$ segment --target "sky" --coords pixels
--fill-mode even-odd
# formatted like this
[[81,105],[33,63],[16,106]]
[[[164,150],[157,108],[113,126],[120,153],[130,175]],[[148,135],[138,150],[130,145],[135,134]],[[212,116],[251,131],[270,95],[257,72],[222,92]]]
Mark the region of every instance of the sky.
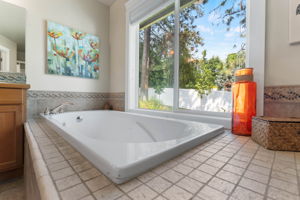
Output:
[[[246,42],[246,38],[239,37],[242,30],[244,32],[246,31],[241,27],[239,23],[240,19],[236,19],[232,22],[230,31],[227,30],[227,25],[220,23],[220,13],[216,12],[212,12],[213,9],[219,5],[220,1],[213,0],[209,0],[206,4],[203,5],[204,16],[195,20],[194,24],[195,24],[200,32],[201,37],[204,39],[204,45],[198,49],[200,53],[194,56],[199,58],[201,52],[206,49],[207,51],[207,57],[208,59],[214,56],[218,56],[220,58],[224,61],[228,54],[237,52],[240,48],[242,44]],[[236,44],[238,48],[232,48]],[[225,8],[229,6],[223,7]]]

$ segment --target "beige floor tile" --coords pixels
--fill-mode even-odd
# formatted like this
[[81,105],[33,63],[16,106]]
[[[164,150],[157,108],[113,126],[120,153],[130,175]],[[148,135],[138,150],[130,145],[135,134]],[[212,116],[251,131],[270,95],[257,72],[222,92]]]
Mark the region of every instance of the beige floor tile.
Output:
[[237,167],[233,165],[229,164],[226,164],[223,168],[223,170],[233,173],[238,175],[242,175],[244,173],[245,169],[243,168]]
[[160,174],[161,174],[169,169],[169,168],[164,165],[161,165],[157,167],[152,170],[153,173],[154,171],[154,173],[159,175]]
[[188,177],[186,177],[184,178],[177,183],[175,184],[178,186],[184,189],[193,194],[195,194],[203,185],[204,184],[200,182]]
[[243,168],[247,168],[248,164],[247,162],[239,161],[241,160],[231,159],[228,163],[237,167]]
[[167,171],[160,175],[162,176],[162,177],[173,183],[175,183],[180,180],[180,179],[184,177],[183,175],[171,169]]
[[215,175],[219,169],[210,165],[204,164],[201,165],[201,166],[197,168],[199,170],[207,173],[211,175]]
[[139,176],[138,178],[141,182],[145,183],[149,181],[158,175],[150,171],[148,172],[147,172]]
[[162,195],[168,199],[173,200],[187,200],[191,199],[193,195],[190,193],[182,189],[177,186],[174,185],[163,193],[164,194]]
[[142,184],[138,179],[134,179],[132,180],[131,180],[125,183],[118,185],[119,188],[126,193],[127,193],[132,190],[141,185]]
[[93,193],[97,200],[111,200],[111,199],[113,200],[117,198],[122,196],[123,194],[124,193],[120,191],[117,187],[113,185],[111,185],[104,187],[104,188],[97,191],[98,192]]
[[226,162],[231,158],[225,157],[227,156],[217,155],[217,154],[212,157],[212,158],[219,161],[227,163]]
[[63,200],[74,200],[81,199],[83,197],[87,196],[89,193],[88,189],[82,184],[79,184],[60,193]]
[[269,178],[269,176],[266,176],[262,174],[257,173],[247,170],[244,175],[244,177],[246,177],[253,180],[257,181],[264,184],[268,184]]
[[221,151],[216,154],[230,158],[235,154],[233,153],[232,153],[224,151],[221,150]]
[[51,158],[44,161],[48,164],[48,165],[60,162],[64,161],[66,159],[62,156],[57,156],[59,157]]
[[148,186],[155,191],[159,193],[161,193],[170,187],[171,187],[172,183],[160,177],[157,177],[153,179],[148,182],[147,183]]
[[223,167],[225,164],[225,162],[220,161],[210,158],[212,159],[208,159],[205,163],[214,167],[219,168]]
[[282,190],[298,195],[299,193],[299,189],[297,185],[283,181],[278,179],[272,178],[271,177],[270,184],[270,185],[281,190]]
[[263,167],[252,164],[250,164],[248,168],[248,170],[259,173],[264,175],[269,176],[270,172],[270,169]]
[[216,177],[215,177],[207,184],[210,186],[226,194],[230,194],[233,190],[234,189],[235,185],[231,183],[224,180],[220,179]]
[[209,174],[198,170],[195,170],[191,172],[188,176],[200,182],[205,183],[206,183],[211,179],[212,175]]
[[101,175],[97,177],[90,180],[84,183],[88,186],[87,187],[92,191],[90,192],[94,192],[107,186],[111,184],[112,182],[105,177],[106,176]]
[[206,151],[210,148],[205,148],[207,149],[202,150],[195,155],[197,155],[209,157],[211,157],[215,152]]
[[299,183],[298,182],[297,179],[297,177],[286,173],[278,172],[280,171],[273,170],[271,176],[274,178],[288,182],[295,184]]
[[119,198],[116,199],[118,200],[132,200],[130,198],[125,195],[124,195]]
[[253,164],[263,167],[267,168],[271,168],[272,166],[272,162],[267,162],[255,159],[254,159],[250,162]]
[[54,180],[56,180],[64,178],[74,174],[75,173],[72,168],[68,167],[69,168],[65,168],[51,173],[52,176]]
[[227,171],[221,170],[216,176],[224,180],[228,181],[232,183],[237,184],[240,178],[240,176]]
[[160,196],[157,197],[153,200],[168,200],[166,198],[160,195]]
[[184,175],[186,175],[190,173],[193,169],[193,168],[182,164],[178,164],[178,165],[173,167],[173,171],[174,170]]
[[158,194],[151,189],[147,186],[146,185],[142,185],[140,186],[127,194],[134,200],[150,200],[155,198]]
[[237,187],[233,193],[232,194],[232,198],[235,200],[263,200],[263,196],[259,194],[249,190],[245,189],[246,188]]
[[82,172],[83,171],[87,170],[93,167],[91,163],[87,161],[84,162],[78,165],[73,166],[74,170],[78,173]]
[[193,159],[197,161],[202,163],[206,161],[208,158],[209,160],[209,157],[204,155],[203,155],[196,154],[192,156],[191,159]]
[[79,177],[75,174],[74,175],[66,177],[66,178],[61,179],[57,181],[56,180],[56,185],[58,189],[59,190],[61,191],[78,184],[82,182],[81,181]]
[[79,174],[80,178],[84,181],[86,181],[101,175],[101,173],[95,168],[91,168],[91,169],[84,171],[80,173]]
[[56,163],[49,165],[48,166],[48,167],[50,171],[51,172],[52,172],[62,169],[69,167],[71,166],[66,162],[68,161],[61,161],[63,162]]
[[201,164],[201,162],[191,159],[188,159],[184,161],[183,164],[190,167],[195,168],[199,167]]
[[239,185],[245,188],[249,189],[253,191],[261,194],[264,195],[265,192],[267,187],[266,186],[266,185],[250,179],[243,177],[239,183]]
[[225,194],[219,191],[208,186],[205,186],[198,194],[199,197],[205,200],[223,200],[227,199],[228,196]]
[[92,195],[88,195],[88,196],[82,198],[79,200],[95,200],[95,199]]
[[273,187],[269,187],[268,191],[267,196],[272,198],[276,200],[300,200],[300,197],[298,195],[294,195],[288,192],[281,190],[278,189]]

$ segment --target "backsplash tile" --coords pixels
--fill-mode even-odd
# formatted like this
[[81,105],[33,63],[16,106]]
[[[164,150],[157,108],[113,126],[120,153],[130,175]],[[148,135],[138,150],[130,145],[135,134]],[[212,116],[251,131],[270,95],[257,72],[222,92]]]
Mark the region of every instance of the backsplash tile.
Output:
[[109,103],[112,105],[114,110],[124,111],[124,93],[101,93],[79,92],[72,92],[50,91],[41,91],[29,90],[27,96],[27,115],[28,119],[38,117],[39,113],[43,113],[46,108],[50,109],[55,107],[66,101],[74,103],[74,105],[69,106],[65,106],[65,111],[72,111],[93,110],[98,110],[103,109],[105,103]]
[[25,84],[26,82],[26,75],[21,73],[12,73],[4,72],[0,72],[0,82],[11,83],[16,83]]
[[296,86],[279,86],[265,87],[264,100],[265,104],[264,109],[264,115],[266,116],[277,117],[296,117],[300,118],[300,85]]

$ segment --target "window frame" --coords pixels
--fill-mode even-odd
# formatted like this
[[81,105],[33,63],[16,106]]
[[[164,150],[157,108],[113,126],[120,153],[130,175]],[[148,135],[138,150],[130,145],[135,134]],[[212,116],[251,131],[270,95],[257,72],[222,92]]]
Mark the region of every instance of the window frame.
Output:
[[[225,128],[231,128],[231,113],[214,112],[191,110],[184,110],[179,108],[179,28],[180,0],[166,0],[164,4],[151,11],[145,11],[143,17],[138,22],[132,23],[130,21],[130,14],[138,9],[140,13],[147,9],[142,7],[145,2],[149,3],[155,1],[139,0],[131,0],[126,3],[126,80],[125,103],[125,111],[132,112],[144,113],[161,116],[167,115],[171,116],[173,112],[177,116],[180,114],[184,114],[191,115],[191,119],[198,116],[201,118],[205,116],[220,118],[224,118]],[[139,28],[139,23],[161,10],[172,3],[175,3],[175,47],[174,64],[173,111],[163,111],[143,109],[138,107],[138,92],[139,50],[139,44],[138,40]],[[254,68],[254,76],[257,83],[257,115],[263,115],[264,85],[265,48],[265,28],[266,6],[266,0],[247,0],[246,21],[247,26],[246,53],[246,67],[250,67]]]

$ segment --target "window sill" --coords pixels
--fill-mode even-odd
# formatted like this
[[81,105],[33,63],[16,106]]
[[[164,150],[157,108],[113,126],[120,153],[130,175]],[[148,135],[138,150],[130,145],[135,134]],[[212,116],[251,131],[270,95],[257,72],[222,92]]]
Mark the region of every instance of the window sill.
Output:
[[224,126],[224,128],[229,129],[231,129],[231,117],[225,116],[216,116],[208,115],[201,113],[193,111],[186,113],[188,112],[178,111],[173,112],[161,111],[152,110],[140,109],[129,109],[131,110],[127,110],[127,112],[137,113],[163,117],[172,118],[183,120],[193,121],[207,123],[216,124]]

